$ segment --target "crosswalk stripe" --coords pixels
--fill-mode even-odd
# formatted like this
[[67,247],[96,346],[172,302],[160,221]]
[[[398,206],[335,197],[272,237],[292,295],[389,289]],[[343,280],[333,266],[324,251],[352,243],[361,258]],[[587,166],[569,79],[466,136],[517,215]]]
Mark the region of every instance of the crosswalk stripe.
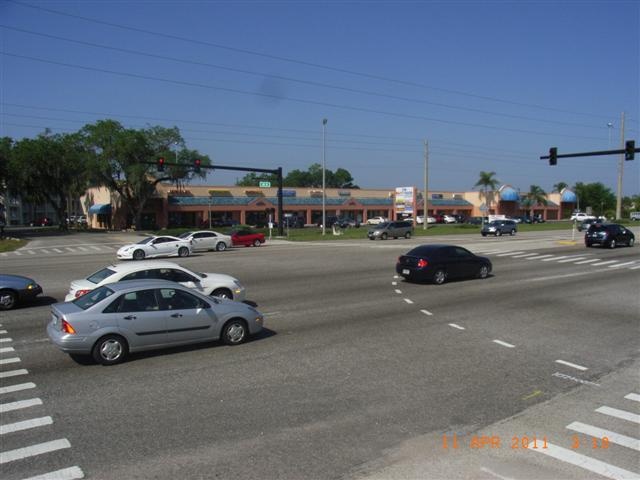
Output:
[[632,270],[640,269],[640,265],[632,267],[629,268]]
[[43,404],[42,400],[38,398],[34,398],[32,399],[24,400],[0,404],[0,413],[3,413],[29,407]]
[[614,265],[609,265],[608,269],[609,268],[617,268],[619,267],[631,265],[637,263],[634,261],[630,261],[632,262],[627,262]]
[[15,376],[23,375],[28,374],[28,370],[24,369],[17,369],[19,370],[6,371],[0,372],[0,379],[3,378],[7,378]]
[[547,448],[529,449],[529,451],[538,452],[567,463],[580,467],[584,469],[615,480],[632,479],[638,477],[638,474],[592,458],[574,451],[560,447],[547,442]]
[[529,257],[535,255],[539,255],[536,253],[526,253],[528,254],[517,255],[512,258],[522,258]]
[[568,256],[561,256],[557,257],[554,257],[542,260],[544,262],[552,261],[554,260],[558,260],[562,259],[569,258]]
[[29,382],[28,383],[12,385],[4,387],[0,387],[0,394],[11,393],[28,389],[34,388],[37,386],[33,383]]
[[25,479],[26,480],[74,480],[81,479],[85,477],[84,473],[79,467],[75,466],[47,473]]
[[57,253],[63,253],[63,251],[57,248],[53,248],[53,252],[54,251]]
[[595,410],[596,412],[615,417],[621,419],[640,424],[640,415],[622,410],[617,409],[606,406],[602,406]]
[[37,253],[33,250],[27,250],[28,253],[33,255]]
[[17,363],[21,361],[20,358],[16,357],[12,358],[0,359],[0,365],[8,364],[13,363]]
[[70,247],[65,247],[67,251],[72,252],[72,253],[75,252],[75,249],[74,249]]
[[16,350],[12,347],[2,347],[4,348],[0,348],[0,353],[4,353],[13,352]]
[[499,257],[501,257],[515,255],[525,253],[522,251],[517,251],[513,252],[508,252],[496,255]]
[[579,422],[573,422],[565,428],[590,436],[601,439],[605,436],[609,442],[617,444],[640,452],[640,439],[637,439],[630,437],[608,430],[586,424]]
[[616,261],[618,260],[608,260],[610,261],[605,261],[597,263],[595,263],[591,266],[600,266],[609,264],[618,262]]
[[588,260],[587,260],[576,262],[577,265],[587,264],[600,261],[602,259],[590,259]]
[[50,254],[51,252],[49,250],[45,249],[40,249],[41,252],[46,254]]
[[91,246],[91,248],[97,251],[101,251],[103,250],[99,247],[95,246]]
[[85,248],[86,247],[78,246],[77,249],[85,252],[89,250]]
[[0,435],[6,434],[38,427],[52,424],[54,422],[50,416],[45,416],[47,417],[42,417],[14,423],[10,424],[0,425]]
[[631,400],[638,402],[640,402],[640,394],[632,393],[630,393],[623,398]]
[[0,452],[0,464],[2,464],[21,459],[54,451],[71,447],[70,443],[66,438],[38,444],[31,446],[8,451]]
[[587,257],[573,257],[575,258],[571,258],[559,261],[558,263],[565,263],[574,262],[579,260],[583,260]]
[[0,338],[0,343],[8,343],[12,341],[12,338],[8,337],[6,338]]
[[542,255],[531,257],[526,258],[526,260],[535,260],[550,257],[552,257],[552,255],[548,254],[544,255]]

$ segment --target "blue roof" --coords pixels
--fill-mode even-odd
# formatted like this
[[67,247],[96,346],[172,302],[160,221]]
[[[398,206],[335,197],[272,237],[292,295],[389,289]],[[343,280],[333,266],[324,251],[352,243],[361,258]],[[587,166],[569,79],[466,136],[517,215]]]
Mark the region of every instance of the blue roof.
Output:
[[519,201],[519,195],[517,191],[513,188],[509,186],[504,186],[499,192],[499,194],[501,201]]
[[577,198],[576,194],[572,191],[567,189],[563,189],[561,196],[561,202],[566,203],[577,203]]
[[94,204],[89,208],[88,213],[91,214],[111,214],[112,210],[112,208],[110,204]]

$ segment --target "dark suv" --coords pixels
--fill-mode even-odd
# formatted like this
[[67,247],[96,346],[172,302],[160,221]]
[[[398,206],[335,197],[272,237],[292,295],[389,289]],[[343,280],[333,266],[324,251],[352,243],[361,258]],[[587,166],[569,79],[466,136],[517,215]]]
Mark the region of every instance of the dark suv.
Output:
[[626,245],[630,247],[634,246],[635,238],[633,232],[621,225],[617,224],[592,224],[587,231],[585,235],[585,243],[586,247],[591,247],[594,245],[600,245],[604,247],[615,248],[618,244]]

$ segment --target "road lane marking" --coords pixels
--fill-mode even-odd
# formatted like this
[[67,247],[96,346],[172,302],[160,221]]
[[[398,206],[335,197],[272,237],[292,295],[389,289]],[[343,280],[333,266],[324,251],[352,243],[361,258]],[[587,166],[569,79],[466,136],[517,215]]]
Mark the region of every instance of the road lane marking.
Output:
[[13,339],[8,337],[6,338],[0,338],[0,343],[5,343],[13,341],[11,340]]
[[574,262],[579,260],[583,260],[588,257],[573,257],[575,258],[571,258],[559,261],[556,263],[565,263]]
[[0,372],[0,378],[7,378],[15,376],[23,375],[28,374],[28,370],[24,369],[18,369],[20,370],[16,370]]
[[18,251],[14,251],[13,253],[18,256],[22,256],[23,255],[22,253]]
[[0,394],[11,393],[28,389],[34,388],[37,386],[33,383],[29,381],[28,383],[12,385],[4,387],[0,387]]
[[553,257],[542,260],[544,262],[552,261],[557,260],[568,258],[570,258],[570,256],[559,256],[557,257]]
[[75,249],[74,249],[70,247],[65,247],[67,251],[74,253],[75,253]]
[[395,293],[400,294],[402,293],[402,291],[398,289],[395,289]]
[[618,262],[616,261],[618,260],[608,260],[610,261],[605,261],[597,263],[595,263],[591,266],[598,266],[605,265]]
[[41,405],[43,404],[42,400],[38,398],[30,399],[0,404],[0,413],[3,413],[20,409],[27,408],[32,406]]
[[79,467],[75,466],[59,470],[28,478],[23,480],[76,480],[85,478],[84,473]]
[[0,464],[2,464],[21,459],[72,447],[67,439],[61,439],[52,441],[38,444],[27,447],[17,449],[3,452],[0,452]]
[[629,268],[632,270],[640,269],[640,265],[632,267]]
[[427,310],[423,310],[425,309],[422,310],[420,311],[426,315],[431,316],[434,314],[432,313]]
[[391,282],[391,284],[392,286],[396,286],[398,284],[396,283],[398,282],[395,281]]
[[13,358],[1,359],[0,360],[0,365],[3,365],[12,363],[16,363],[21,361],[20,358],[16,357]]
[[617,409],[606,406],[602,406],[595,410],[596,412],[615,417],[621,419],[640,424],[640,415],[622,410]]
[[496,255],[498,256],[496,257],[502,257],[514,255],[525,253],[524,251],[515,251],[513,252],[508,252]]
[[609,268],[614,268],[631,265],[637,263],[634,261],[630,261],[632,262],[627,262],[614,265],[609,265],[608,269]]
[[570,380],[580,384],[593,386],[600,387],[600,384],[599,384],[589,381],[577,378],[563,373],[557,372],[556,372],[551,376],[554,377]]
[[57,248],[55,248],[51,249],[57,253],[63,253],[63,251]]
[[0,353],[6,353],[15,351],[16,350],[12,347],[3,347],[1,348],[0,349]]
[[640,394],[632,393],[630,393],[623,398],[631,400],[638,402],[640,402]]
[[640,439],[630,437],[608,430],[586,424],[579,422],[573,422],[565,428],[600,439],[606,437],[611,442],[640,452]]
[[529,253],[527,254],[517,255],[512,258],[523,258],[532,256],[537,255],[538,255],[537,253]]
[[553,255],[547,254],[545,255],[540,255],[526,258],[526,260],[535,260],[549,257],[553,257]]
[[7,330],[0,330],[0,334],[6,334],[8,333]]
[[554,362],[561,364],[574,368],[579,370],[584,371],[588,370],[588,368],[583,366],[578,365],[567,361],[561,360],[557,360]]
[[526,396],[522,397],[522,400],[527,400],[533,398],[542,394],[542,391],[540,390],[536,390],[530,394]]
[[95,246],[91,246],[91,248],[97,251],[101,251],[103,250],[99,247]]
[[449,323],[448,325],[454,328],[461,330],[465,330],[465,327],[460,326],[454,323]]
[[576,262],[576,266],[577,265],[587,264],[600,261],[602,259],[591,259],[587,260]]
[[499,474],[493,471],[486,467],[481,467],[480,470],[481,471],[490,475],[491,475],[500,480],[516,480],[511,477],[506,477]]
[[535,449],[528,449],[531,451],[541,453],[556,459],[615,480],[619,480],[637,478],[637,474],[633,472],[626,470],[620,468],[602,461],[594,459],[585,455],[576,452],[547,442],[547,448]]
[[52,424],[54,422],[50,416],[45,416],[47,417],[42,417],[18,422],[10,424],[0,425],[0,435],[6,434],[38,427]]
[[404,298],[404,301],[409,304],[413,304],[414,302],[411,300],[407,298]]
[[515,348],[515,345],[510,344],[506,342],[500,340],[494,339],[493,342],[500,345],[510,348]]
[[[43,253],[48,254],[52,253],[48,250],[43,248],[40,251]],[[34,251],[33,253],[35,253]]]
[[398,279],[399,278],[398,275],[394,275],[393,277],[394,279]]

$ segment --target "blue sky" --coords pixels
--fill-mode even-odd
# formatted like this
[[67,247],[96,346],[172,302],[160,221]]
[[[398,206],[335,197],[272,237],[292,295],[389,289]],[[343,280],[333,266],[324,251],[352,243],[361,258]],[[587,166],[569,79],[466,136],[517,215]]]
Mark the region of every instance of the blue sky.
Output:
[[[556,168],[537,158],[554,145],[563,153],[621,148],[621,114],[625,111],[625,135],[640,142],[640,2],[634,1],[324,1],[72,1],[0,0],[0,136],[34,137],[47,126],[55,132],[75,131],[100,119],[113,118],[134,129],[149,125],[178,126],[188,145],[212,157],[215,164],[304,170],[322,158],[322,118],[327,118],[326,166],[331,169],[347,168],[361,187],[382,188],[410,185],[423,186],[423,139],[430,143],[430,188],[436,190],[471,190],[481,171],[495,171],[498,179],[526,192],[533,183],[549,191],[556,182],[602,182],[615,192],[618,158],[610,156],[560,159]],[[623,194],[640,194],[640,159],[625,163]],[[211,184],[232,184],[239,173],[215,171],[206,181]]]

